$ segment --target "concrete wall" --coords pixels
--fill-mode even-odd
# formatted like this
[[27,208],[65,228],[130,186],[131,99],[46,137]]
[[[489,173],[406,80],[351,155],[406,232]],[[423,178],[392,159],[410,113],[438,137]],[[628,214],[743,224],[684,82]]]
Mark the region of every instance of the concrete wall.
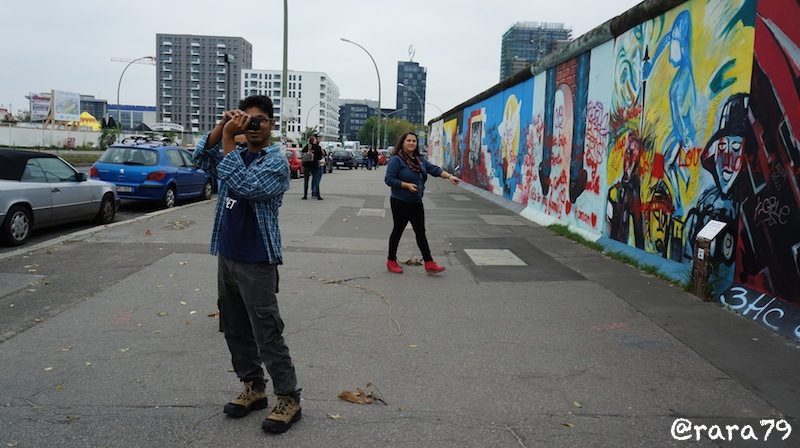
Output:
[[430,123],[429,157],[449,170],[457,170],[465,181],[525,206],[522,215],[542,224],[560,223],[612,249],[631,254],[679,280],[688,279],[696,234],[711,218],[728,224],[712,249],[719,300],[751,318],[800,339],[800,152],[797,139],[800,132],[800,62],[798,58],[800,6],[793,0],[695,0],[687,1],[648,1],[607,22],[539,65],[468,100]]

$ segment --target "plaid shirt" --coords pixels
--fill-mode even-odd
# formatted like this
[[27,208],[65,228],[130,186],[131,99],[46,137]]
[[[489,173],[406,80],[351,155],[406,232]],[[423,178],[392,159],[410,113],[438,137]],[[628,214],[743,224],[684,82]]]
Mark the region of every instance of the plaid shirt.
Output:
[[221,142],[209,149],[204,149],[210,133],[207,133],[199,142],[193,154],[195,165],[221,181],[213,227],[210,250],[212,255],[217,255],[222,214],[224,210],[225,201],[219,199],[227,197],[229,189],[239,196],[248,200],[256,215],[268,258],[269,264],[282,264],[281,240],[278,219],[278,210],[282,203],[283,194],[290,188],[290,170],[288,161],[277,144],[261,150],[259,157],[248,166],[243,163],[242,152],[248,149],[237,149],[224,156]]

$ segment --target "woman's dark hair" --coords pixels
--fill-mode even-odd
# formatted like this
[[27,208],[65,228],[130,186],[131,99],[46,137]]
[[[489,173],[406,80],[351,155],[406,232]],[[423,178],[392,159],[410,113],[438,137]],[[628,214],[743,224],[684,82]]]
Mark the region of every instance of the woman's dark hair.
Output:
[[403,150],[403,144],[407,136],[412,135],[417,139],[417,143],[413,156],[420,156],[419,142],[419,138],[417,134],[413,132],[406,132],[400,136],[395,145],[394,151],[391,155],[398,155],[399,151]]
[[250,96],[240,101],[239,106],[239,110],[244,110],[250,108],[255,107],[265,112],[270,119],[274,118],[274,113],[273,104],[270,98],[266,96],[262,95],[253,95],[255,96]]

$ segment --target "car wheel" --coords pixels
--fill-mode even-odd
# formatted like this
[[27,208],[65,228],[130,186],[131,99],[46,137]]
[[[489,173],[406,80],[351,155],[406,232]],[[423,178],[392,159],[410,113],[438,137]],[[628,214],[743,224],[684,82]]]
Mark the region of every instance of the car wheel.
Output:
[[299,177],[298,170],[292,170],[291,172],[291,176],[289,176],[293,179],[299,179]]
[[174,207],[176,200],[176,191],[174,186],[167,187],[167,189],[162,200],[162,205],[166,208],[170,208]]
[[26,207],[19,205],[14,205],[9,211],[0,231],[0,237],[6,245],[17,246],[24,244],[29,239],[32,228],[32,217],[31,213]]
[[101,224],[108,224],[114,221],[116,209],[114,197],[112,193],[108,193],[104,195],[101,203],[100,208],[95,218],[95,222]]
[[204,186],[202,195],[202,199],[206,200],[210,200],[212,196],[213,190],[212,182],[211,180],[207,180]]

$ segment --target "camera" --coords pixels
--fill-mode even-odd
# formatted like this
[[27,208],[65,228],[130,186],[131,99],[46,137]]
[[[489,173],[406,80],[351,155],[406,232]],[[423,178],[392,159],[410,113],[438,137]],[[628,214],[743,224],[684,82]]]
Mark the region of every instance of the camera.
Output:
[[251,117],[248,125],[246,129],[248,130],[252,130],[256,131],[260,130],[261,123],[265,120],[264,119],[260,117]]

